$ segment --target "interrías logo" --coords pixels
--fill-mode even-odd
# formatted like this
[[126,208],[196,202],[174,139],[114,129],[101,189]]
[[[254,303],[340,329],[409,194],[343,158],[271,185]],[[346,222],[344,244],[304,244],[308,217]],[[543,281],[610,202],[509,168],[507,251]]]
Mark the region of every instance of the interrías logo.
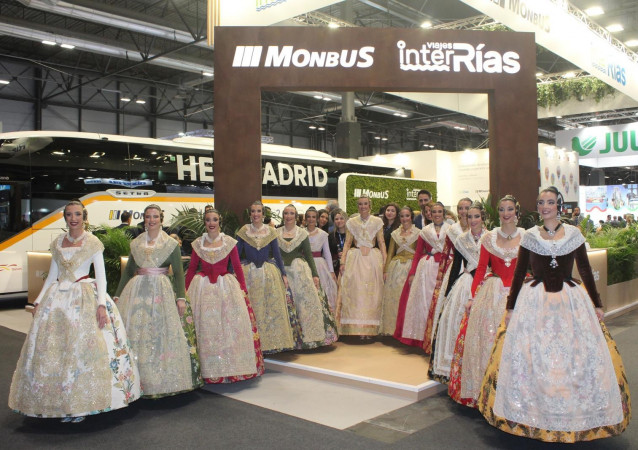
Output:
[[434,71],[459,72],[463,70],[473,73],[481,72],[492,73],[503,73],[514,74],[520,72],[519,53],[508,51],[502,54],[496,51],[485,49],[486,44],[481,43],[475,46],[469,43],[449,42],[426,42],[419,48],[408,48],[405,41],[401,40],[396,43],[399,50],[400,69],[406,71]]

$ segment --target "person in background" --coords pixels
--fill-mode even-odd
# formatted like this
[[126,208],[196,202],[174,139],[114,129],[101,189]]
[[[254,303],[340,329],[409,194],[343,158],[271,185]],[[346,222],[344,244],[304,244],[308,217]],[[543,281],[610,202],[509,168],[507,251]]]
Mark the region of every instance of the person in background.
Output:
[[457,222],[457,217],[455,213],[453,211],[446,209],[445,212],[445,221],[450,225],[452,225]]
[[329,228],[329,224],[330,216],[326,209],[321,209],[317,212],[318,216],[317,221],[317,226],[322,230],[326,232],[328,232]]
[[[62,422],[80,423],[88,416],[125,407],[140,397],[140,377],[119,312],[106,292],[106,278],[103,254],[104,247],[100,240],[83,229],[88,213],[80,201],[74,199],[64,207],[63,216],[69,231],[58,236],[51,244],[52,259],[47,278],[40,293],[34,303],[32,323],[23,346],[11,384],[9,396],[9,407],[18,413],[33,417],[61,418]],[[91,265],[95,272],[95,279],[88,278]]]
[[130,227],[132,218],[131,212],[127,211],[123,211],[121,215],[120,214],[121,224],[114,228],[121,229],[126,229]]
[[332,199],[334,200],[329,200],[326,205],[325,209],[328,213],[329,221],[328,228],[327,232],[332,232],[334,227],[334,212],[340,208],[337,200]]
[[399,207],[396,203],[392,202],[383,207],[383,212],[381,216],[384,225],[383,230],[384,237],[384,241],[386,245],[386,249],[389,248],[391,237],[392,232],[398,228],[401,224],[399,218]]
[[330,250],[333,261],[334,273],[340,278],[340,261],[345,243],[346,235],[346,222],[348,218],[344,211],[338,208],[337,210],[333,211],[334,229],[329,235],[329,240]]
[[417,198],[421,213],[415,217],[414,222],[415,226],[420,229],[431,222],[430,212],[429,210],[432,205],[429,205],[432,199],[431,192],[425,189],[423,189],[418,192]]
[[333,260],[330,249],[329,238],[329,234],[317,227],[317,210],[312,206],[306,210],[305,214],[308,236],[314,261],[320,280],[320,284],[326,296],[332,313],[336,312],[337,290],[337,279],[334,271]]

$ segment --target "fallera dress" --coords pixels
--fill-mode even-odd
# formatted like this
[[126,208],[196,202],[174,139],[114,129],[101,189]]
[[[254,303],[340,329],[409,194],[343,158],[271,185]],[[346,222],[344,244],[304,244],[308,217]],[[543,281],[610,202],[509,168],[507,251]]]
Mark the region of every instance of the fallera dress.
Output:
[[332,257],[329,242],[329,234],[318,227],[311,234],[309,231],[309,238],[312,254],[320,281],[321,286],[327,298],[331,313],[336,312],[337,293],[337,284],[330,274],[334,274],[334,270]]
[[[351,335],[374,336],[378,335],[381,315],[383,288],[383,257],[380,250],[375,247],[378,233],[382,237],[383,222],[379,217],[369,216],[365,221],[358,215],[349,219],[346,223],[347,232],[353,236],[352,245],[346,254],[345,267],[341,280],[340,298],[341,308],[339,330],[339,335]],[[367,247],[370,252],[365,256],[361,250],[362,247]]]
[[392,336],[395,330],[399,305],[399,300],[409,272],[415,252],[416,244],[419,234],[419,229],[412,225],[407,234],[401,236],[402,227],[396,229],[392,232],[387,255],[384,271],[387,275],[385,280],[383,294],[383,304],[380,330],[378,334]]
[[[202,385],[192,313],[188,301],[186,311],[180,320],[176,300],[185,298],[184,275],[180,250],[177,242],[161,230],[153,245],[148,244],[146,231],[132,241],[130,256],[116,292],[119,298],[118,306],[122,314],[132,347],[136,355],[145,397],[157,398],[189,391]],[[169,267],[173,269],[174,283],[168,277]]]
[[313,277],[318,277],[318,275],[306,230],[296,226],[294,238],[283,238],[284,227],[278,228],[278,241],[295,307],[302,334],[302,344],[297,348],[309,349],[331,344],[336,341],[338,337],[334,320],[329,308],[327,299],[321,290],[317,290],[314,284]]
[[[48,275],[41,292],[34,302],[38,306],[20,355],[10,388],[9,407],[19,413],[34,417],[74,417],[91,415],[122,408],[140,397],[140,377],[118,309],[106,293],[106,278],[102,252],[104,248],[98,238],[87,232],[80,247],[62,248],[64,234],[55,239],[51,246],[52,260]],[[99,305],[106,305],[107,323],[101,330],[97,324],[96,313]],[[88,277],[91,264],[95,270],[95,281]]]
[[450,371],[456,342],[467,301],[471,298],[471,288],[475,272],[478,265],[480,249],[480,243],[475,241],[469,229],[455,240],[453,262],[451,266],[449,278],[446,288],[446,292],[441,294],[445,298],[435,335],[428,374],[430,378],[445,384],[449,382]]
[[[507,298],[515,269],[519,245],[509,248],[503,248],[497,245],[498,228],[483,235],[480,241],[481,245],[479,261],[474,277],[471,290],[473,302],[469,317],[466,313],[462,320],[454,351],[448,391],[452,399],[467,406],[475,407],[498,327],[505,312]],[[519,227],[513,239],[517,239],[519,235],[524,235],[524,230]],[[492,267],[490,273],[486,275],[488,266]]]
[[[218,246],[208,247],[204,246],[204,237],[197,238],[192,245],[193,251],[185,282],[189,299],[191,303],[197,338],[202,377],[206,383],[230,383],[250,379],[263,374],[264,366],[259,337],[252,307],[245,293],[247,291],[236,245],[237,241],[229,236],[220,233]],[[229,261],[235,274],[229,272]]]
[[236,236],[238,253],[242,261],[242,266],[250,301],[254,311],[263,354],[295,349],[301,341],[301,333],[294,304],[283,283],[282,276],[286,274],[279,248],[276,230],[265,224],[258,230],[251,224],[247,224],[240,229]]
[[[509,433],[550,442],[569,442],[584,441],[616,435],[624,431],[630,419],[630,395],[623,364],[615,344],[605,326],[596,315],[594,307],[602,307],[587,256],[584,238],[578,228],[565,224],[565,236],[559,239],[547,240],[542,238],[538,227],[529,230],[522,239],[517,266],[506,307],[513,310],[509,325],[501,324],[487,371],[484,378],[478,407],[490,424]],[[575,259],[583,283],[571,277]],[[531,265],[533,277],[524,282],[527,265]]]
[[[432,336],[425,336],[430,308],[434,309],[433,297],[439,271],[439,265],[446,259],[443,253],[447,232],[451,225],[443,223],[438,233],[437,233],[433,222],[423,228],[420,232],[413,261],[401,295],[394,337],[406,345],[421,347],[426,347]],[[413,282],[409,284],[409,278],[414,275]]]

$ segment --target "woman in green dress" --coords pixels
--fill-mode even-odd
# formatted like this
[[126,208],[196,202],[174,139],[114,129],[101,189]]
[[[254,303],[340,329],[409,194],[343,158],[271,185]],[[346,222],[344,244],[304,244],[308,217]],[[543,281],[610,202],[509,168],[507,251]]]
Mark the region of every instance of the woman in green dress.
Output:
[[[144,211],[145,231],[131,242],[131,250],[128,262],[114,297],[117,302],[133,349],[137,358],[144,397],[162,397],[192,390],[202,384],[199,367],[192,314],[185,298],[185,282],[180,250],[178,243],[162,230],[163,213],[158,205],[148,205]],[[170,267],[173,272],[173,284],[168,276]]]
[[292,205],[287,205],[283,212],[284,226],[278,229],[278,242],[296,309],[302,332],[302,348],[314,348],[325,345],[329,345],[337,340],[336,326],[325,295],[321,289],[318,275],[313,257],[309,239],[308,232],[296,225],[297,209]]

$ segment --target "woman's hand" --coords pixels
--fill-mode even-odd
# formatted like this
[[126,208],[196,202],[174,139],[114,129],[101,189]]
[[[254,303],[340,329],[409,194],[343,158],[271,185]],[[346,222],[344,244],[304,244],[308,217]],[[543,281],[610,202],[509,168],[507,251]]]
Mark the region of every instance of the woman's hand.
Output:
[[317,277],[313,277],[313,281],[316,289],[319,290],[320,282],[319,278]]
[[508,326],[511,319],[512,313],[513,315],[513,310],[509,309],[508,309],[505,316],[505,323],[506,327]]
[[100,305],[97,309],[96,316],[98,324],[98,327],[101,329],[106,325],[107,321],[107,317],[106,308],[104,305]]
[[282,279],[286,290],[287,288],[288,290],[289,286],[288,280],[286,275],[284,275],[283,274]]
[[467,314],[469,314],[471,310],[473,301],[472,298],[471,300],[470,298],[466,304],[465,309]]
[[180,317],[182,317],[184,314],[186,310],[186,303],[184,299],[180,299],[176,301],[177,305],[178,311]]
[[602,308],[595,308],[595,311],[596,315],[600,321],[603,321],[604,317],[604,312]]
[[113,297],[112,299],[114,303],[117,303],[119,301],[119,297]]

